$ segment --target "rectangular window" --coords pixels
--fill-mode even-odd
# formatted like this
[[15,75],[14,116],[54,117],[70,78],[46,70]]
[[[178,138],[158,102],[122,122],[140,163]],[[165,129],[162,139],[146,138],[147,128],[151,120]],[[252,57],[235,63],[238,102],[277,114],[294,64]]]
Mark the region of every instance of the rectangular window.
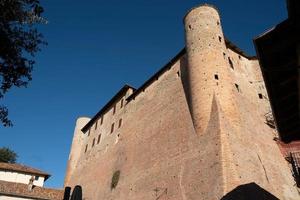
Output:
[[88,143],[85,148],[85,152],[86,154],[88,147]]
[[101,118],[100,126],[101,125],[103,124],[104,116],[104,114]]
[[39,178],[39,176],[35,176],[35,177],[36,182]]
[[88,136],[90,136],[90,128],[88,131]]
[[101,134],[98,135],[97,144],[99,144],[101,139]]
[[111,133],[113,133],[114,129],[114,122],[111,127]]
[[121,103],[120,108],[122,108],[123,107],[124,99],[121,99]]
[[92,143],[92,147],[94,147],[95,143],[95,138],[94,138]]
[[113,108],[113,114],[115,114],[116,110],[116,103]]
[[97,129],[98,119],[95,123],[95,131]]
[[120,128],[122,124],[122,119],[120,119],[119,122],[118,128]]

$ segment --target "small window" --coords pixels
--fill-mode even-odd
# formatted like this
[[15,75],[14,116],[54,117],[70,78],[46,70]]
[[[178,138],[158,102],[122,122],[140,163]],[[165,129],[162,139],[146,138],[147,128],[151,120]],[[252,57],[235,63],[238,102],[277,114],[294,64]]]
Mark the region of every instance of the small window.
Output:
[[111,126],[111,133],[113,133],[114,129],[114,122]]
[[235,84],[235,86],[238,92],[240,92],[240,89],[238,84]]
[[119,122],[118,128],[120,128],[122,124],[122,119],[120,119]]
[[113,114],[115,114],[116,110],[116,103],[113,108]]
[[191,25],[189,25],[189,29],[192,29]]
[[241,56],[239,54],[238,58],[241,59]]
[[35,176],[35,177],[36,182],[39,178],[39,176]]
[[230,57],[228,57],[228,61],[230,65],[231,68],[234,69],[233,63]]
[[96,120],[95,125],[95,131],[97,128],[98,120],[97,122]]
[[87,144],[85,148],[85,154],[87,152],[88,146]]
[[104,116],[104,114],[101,118],[100,126],[101,125],[103,124]]
[[121,103],[120,108],[122,108],[123,107],[124,99],[121,99],[121,101],[120,105]]
[[92,147],[94,147],[95,143],[95,137],[92,142]]
[[219,80],[219,78],[217,74],[215,74],[214,77],[216,80]]
[[88,131],[88,136],[90,136],[90,128]]
[[97,144],[99,144],[101,139],[101,134],[98,135]]
[[222,42],[222,37],[220,36],[218,36],[219,42]]
[[260,92],[258,95],[260,99],[263,99],[263,96]]

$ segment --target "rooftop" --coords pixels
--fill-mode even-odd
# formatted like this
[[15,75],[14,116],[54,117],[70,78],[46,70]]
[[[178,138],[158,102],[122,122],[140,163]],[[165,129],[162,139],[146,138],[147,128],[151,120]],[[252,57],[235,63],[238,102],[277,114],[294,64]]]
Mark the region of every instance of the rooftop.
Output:
[[46,181],[50,176],[51,175],[47,173],[38,169],[37,169],[23,165],[19,164],[6,163],[0,162],[0,170],[10,171],[26,173],[27,174],[37,175],[44,176]]
[[62,190],[56,189],[46,188],[35,186],[34,186],[32,190],[29,190],[27,184],[17,183],[14,182],[0,181],[0,194],[10,196],[14,196],[26,198],[31,198],[45,200],[61,200],[63,199],[64,191]]

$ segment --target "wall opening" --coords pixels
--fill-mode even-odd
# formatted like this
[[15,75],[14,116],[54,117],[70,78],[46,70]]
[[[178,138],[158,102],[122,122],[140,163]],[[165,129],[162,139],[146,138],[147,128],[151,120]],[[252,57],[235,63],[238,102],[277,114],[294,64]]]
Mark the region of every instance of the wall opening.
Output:
[[263,99],[263,96],[260,92],[258,95],[260,99]]
[[235,84],[235,86],[238,92],[240,92],[240,89],[238,84]]
[[88,147],[88,143],[85,148],[85,151],[84,151],[86,154]]
[[111,126],[111,133],[113,133],[114,129],[114,122]]
[[219,78],[217,74],[215,74],[214,77],[216,80],[219,80]]
[[103,124],[104,116],[104,114],[101,118],[100,126],[101,125]]
[[113,114],[117,113],[116,112],[116,103],[113,108]]
[[192,26],[190,25],[188,26],[191,31],[192,27]]
[[124,99],[121,99],[121,103],[120,108],[122,108],[123,107]]
[[92,142],[92,147],[94,147],[95,143],[95,137]]
[[122,117],[119,121],[118,128],[120,128],[122,124]]
[[98,119],[95,123],[95,131],[97,129]]
[[222,42],[222,37],[220,36],[218,36],[219,42]]
[[101,134],[98,135],[97,144],[99,144],[101,139]]
[[231,68],[234,69],[233,63],[230,57],[228,57],[228,61],[230,65]]

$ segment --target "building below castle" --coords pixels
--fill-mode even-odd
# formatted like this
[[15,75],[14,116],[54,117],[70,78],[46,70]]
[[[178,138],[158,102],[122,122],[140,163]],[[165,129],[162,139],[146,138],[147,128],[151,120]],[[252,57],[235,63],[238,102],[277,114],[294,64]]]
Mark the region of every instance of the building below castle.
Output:
[[8,163],[4,163],[0,162],[0,200],[58,200],[62,200],[64,195],[64,190],[55,189],[47,188],[43,187],[44,183],[50,176],[49,174],[40,170],[30,167],[24,165]]
[[190,10],[184,18],[185,37],[186,45],[181,51],[138,89],[126,85],[92,118],[81,117],[77,120],[65,178],[65,186],[82,186],[84,200],[110,199],[115,200],[165,200],[169,199],[184,200],[246,199],[295,200],[300,199],[300,194],[291,171],[292,167],[286,160],[278,145],[278,138],[283,138],[277,131],[273,116],[268,94],[257,57],[249,56],[224,37],[218,11],[214,6],[203,4]]

